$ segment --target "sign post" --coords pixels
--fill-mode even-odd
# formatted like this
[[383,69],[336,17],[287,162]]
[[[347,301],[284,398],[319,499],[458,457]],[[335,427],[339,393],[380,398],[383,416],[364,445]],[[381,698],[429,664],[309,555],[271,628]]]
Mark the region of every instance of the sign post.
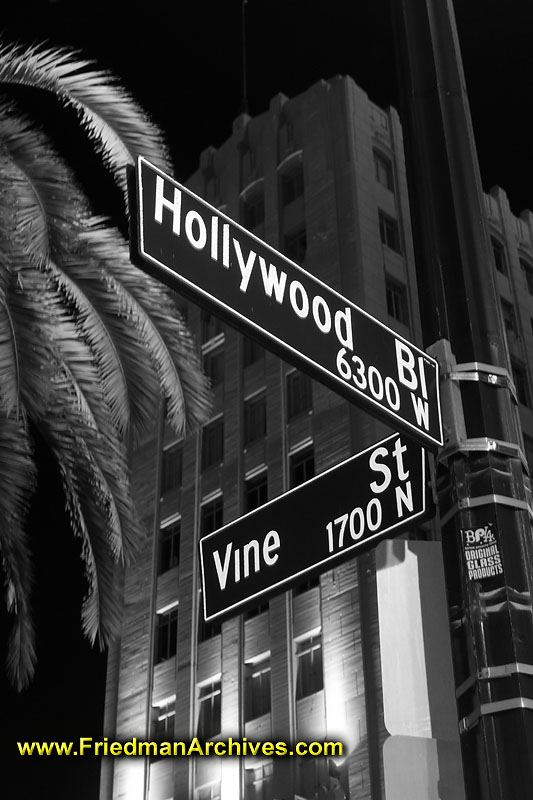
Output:
[[364,407],[395,429],[400,429],[428,449],[435,450],[443,443],[440,409],[438,363],[433,358],[195,195],[141,157],[137,169],[137,198],[139,219],[138,252],[132,252],[132,259],[154,275],[172,288],[192,298],[316,379],[324,383],[346,399]]
[[394,434],[220,529],[202,538],[199,542],[203,591],[204,615],[206,620],[238,612],[241,606],[274,591],[310,572],[328,569],[332,565],[376,544],[379,540],[414,524],[427,516],[425,465],[425,452],[420,446]]

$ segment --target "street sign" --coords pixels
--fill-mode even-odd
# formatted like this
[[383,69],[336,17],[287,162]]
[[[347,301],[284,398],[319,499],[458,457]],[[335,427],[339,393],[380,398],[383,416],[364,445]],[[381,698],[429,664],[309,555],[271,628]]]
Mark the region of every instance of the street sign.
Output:
[[199,543],[205,621],[237,612],[242,605],[274,591],[310,572],[324,571],[336,563],[376,544],[381,539],[412,525],[429,514],[426,503],[425,453],[421,447],[399,434],[394,434],[301,485],[201,539]]
[[174,289],[202,304],[285,359],[327,385],[348,400],[363,406],[394,428],[399,428],[426,447],[434,450],[443,442],[440,410],[438,364],[433,358],[275,250],[141,157],[137,164],[138,253],[132,250],[132,260]]

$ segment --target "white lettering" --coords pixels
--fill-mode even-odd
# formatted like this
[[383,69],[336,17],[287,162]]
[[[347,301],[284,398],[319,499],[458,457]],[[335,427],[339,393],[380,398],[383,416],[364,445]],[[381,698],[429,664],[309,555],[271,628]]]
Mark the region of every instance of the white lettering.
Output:
[[403,459],[403,454],[407,449],[407,445],[402,445],[401,439],[399,437],[396,442],[393,450],[393,454],[396,460],[396,465],[398,478],[402,481],[406,480],[409,476],[409,470],[404,470]]
[[240,244],[236,239],[233,239],[233,244],[237,257],[242,278],[239,288],[242,292],[246,292],[251,275],[256,256],[256,253],[251,249],[245,264]]
[[411,397],[415,413],[417,423],[420,427],[421,423],[427,431],[429,428],[429,405],[427,401],[411,393]]
[[[325,300],[320,296],[315,296],[313,300],[312,307],[313,317],[317,326],[322,333],[329,333],[332,325],[331,312]],[[323,319],[321,319],[320,312],[322,309]]]
[[340,343],[353,352],[353,337],[351,315],[351,309],[347,307],[344,312],[340,310],[335,313],[334,321],[335,331]]
[[[185,219],[185,232],[188,240],[193,247],[198,250],[202,250],[205,246],[207,241],[207,232],[205,222],[198,212],[191,210],[187,212]],[[198,236],[196,237],[194,233],[194,223],[196,223],[198,231]]]
[[[290,286],[289,291],[289,296],[290,302],[295,312],[300,318],[304,319],[308,316],[309,310],[309,300],[306,292],[302,284],[297,281],[293,281]],[[300,305],[298,304],[297,297],[297,291],[300,296]]]
[[265,259],[260,256],[259,258],[261,271],[265,292],[271,298],[274,291],[276,301],[281,304],[283,301],[287,277],[286,272],[280,272],[279,275],[275,266],[269,263],[268,272]]
[[224,590],[226,585],[229,569],[232,547],[231,541],[227,546],[224,558],[224,565],[222,565],[218,550],[214,551],[213,555],[218,579],[221,590]]
[[166,208],[172,212],[173,216],[173,233],[180,236],[181,206],[181,191],[174,187],[174,200],[171,201],[164,197],[164,180],[158,175],[156,179],[155,210],[154,213],[155,221],[162,225],[163,208]]
[[418,388],[418,381],[414,370],[415,360],[412,352],[410,348],[399,340],[395,340],[396,350],[396,356],[399,381],[408,388],[414,391]]
[[271,555],[272,552],[279,549],[281,545],[279,535],[277,531],[273,530],[266,535],[263,545],[263,557],[264,561],[267,566],[273,566],[279,558],[279,554]]
[[386,457],[388,454],[388,450],[384,447],[380,447],[375,450],[372,453],[369,460],[369,467],[375,472],[381,472],[383,475],[383,479],[381,483],[374,481],[370,483],[370,487],[373,493],[377,494],[385,491],[390,484],[392,474],[390,468],[385,464],[377,462],[378,457]]
[[250,542],[244,545],[243,551],[244,573],[245,578],[249,576],[250,572],[250,560],[249,555],[250,551],[253,551],[254,557],[254,571],[257,572],[260,568],[260,563],[259,542],[256,540],[251,540]]
[[411,483],[409,480],[405,485],[405,492],[403,486],[398,486],[395,488],[397,511],[398,517],[402,517],[404,513],[403,505],[408,511],[412,512],[414,507],[413,505],[412,488]]

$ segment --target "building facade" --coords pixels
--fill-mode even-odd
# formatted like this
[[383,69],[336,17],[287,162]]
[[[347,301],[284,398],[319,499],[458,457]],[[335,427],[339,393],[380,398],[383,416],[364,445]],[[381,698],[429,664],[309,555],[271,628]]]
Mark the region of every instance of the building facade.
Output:
[[[391,664],[391,645],[384,642],[386,598],[380,605],[382,554],[370,551],[252,606],[221,624],[203,622],[198,550],[199,538],[325,470],[389,434],[391,430],[195,304],[181,303],[214,389],[213,416],[200,432],[179,440],[161,424],[133,456],[134,496],[148,534],[138,560],[125,577],[123,635],[109,655],[104,734],[115,739],[204,740],[233,737],[241,741],[343,741],[343,757],[279,758],[267,756],[103,759],[100,800],[209,800],[370,799],[394,797],[386,770],[405,759],[409,741],[421,733],[389,699],[397,694],[393,678],[382,668],[384,646]],[[349,77],[318,83],[292,100],[278,94],[263,115],[237,117],[230,138],[217,150],[206,150],[188,188],[412,342],[422,344],[401,129],[396,111],[379,109]],[[533,227],[530,214],[515,218],[501,189],[485,196],[495,251],[498,284],[529,455],[533,453],[533,421],[528,366],[533,360]],[[402,535],[403,542],[437,545],[438,534],[428,528]],[[293,530],[305,548],[306,530]],[[440,784],[446,785],[446,768],[441,760]],[[445,635],[442,662],[450,659]],[[441,797],[461,797],[458,787]],[[396,753],[388,768],[386,753]]]

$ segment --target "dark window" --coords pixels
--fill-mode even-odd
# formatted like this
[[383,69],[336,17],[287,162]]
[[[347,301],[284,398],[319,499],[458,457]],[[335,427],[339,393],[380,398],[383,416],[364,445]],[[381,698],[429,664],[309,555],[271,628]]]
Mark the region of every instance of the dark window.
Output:
[[194,800],[221,800],[221,785],[220,781],[212,783],[199,788],[195,790]]
[[177,519],[169,523],[162,525],[160,529],[159,540],[158,574],[161,574],[179,565],[180,546],[181,520]]
[[246,229],[251,231],[260,226],[264,223],[265,212],[264,201],[264,197],[263,193],[256,192],[244,200],[242,206],[242,211],[243,225]]
[[502,274],[507,274],[507,262],[505,250],[504,245],[494,237],[491,237],[491,241],[494,258],[495,262],[496,270]]
[[271,673],[270,664],[270,658],[267,657],[255,663],[246,665],[245,690],[245,722],[255,719],[271,712],[271,684],[270,677]]
[[287,415],[289,420],[301,414],[307,413],[312,410],[312,383],[310,377],[298,370],[290,372],[287,376]]
[[263,392],[245,401],[244,406],[244,444],[246,445],[266,435],[266,394]]
[[203,606],[202,593],[200,590],[200,608],[198,630],[198,642],[200,643],[208,640],[221,633],[221,621],[214,621],[206,622],[203,613]]
[[507,333],[511,333],[516,335],[518,331],[517,326],[516,314],[515,313],[514,306],[503,298],[501,298],[502,315],[505,329]]
[[320,585],[320,580],[318,575],[314,576],[314,577],[306,579],[294,584],[293,589],[293,595],[297,596],[306,592]]
[[393,174],[392,163],[389,158],[374,150],[374,155],[375,173],[376,181],[389,190],[393,190]]
[[156,655],[155,662],[159,663],[176,655],[177,643],[178,609],[179,608],[175,607],[168,611],[157,615],[156,644]]
[[290,488],[294,488],[315,476],[314,456],[313,447],[311,446],[297,452],[290,456]]
[[266,503],[268,498],[268,491],[267,470],[245,481],[244,493],[245,509],[246,513]]
[[386,280],[386,290],[387,312],[393,318],[404,325],[408,325],[409,320],[407,292],[406,286],[399,282],[387,277]]
[[223,460],[223,455],[224,443],[223,439],[224,433],[223,422],[223,418],[221,417],[204,426],[202,437],[202,470],[216,464],[220,464]]
[[511,366],[512,375],[516,390],[518,402],[530,408],[530,395],[527,374],[526,368],[522,365],[512,361]]
[[197,736],[201,740],[206,740],[216,736],[221,732],[221,684],[220,680],[215,680],[208,684],[201,686],[199,690],[199,712]]
[[323,686],[322,647],[322,639],[321,634],[316,634],[306,639],[298,642],[296,647],[297,667],[297,676],[296,699],[301,699],[322,690]]
[[301,265],[305,261],[307,246],[307,238],[305,228],[302,228],[285,235],[283,239],[283,251],[286,256],[293,261]]
[[182,444],[176,444],[163,450],[162,463],[161,494],[164,495],[171,490],[180,486],[182,479]]
[[244,800],[271,800],[272,796],[271,785],[272,787],[273,766],[271,762],[244,770]]
[[529,263],[522,259],[520,259],[520,263],[526,283],[529,294],[533,295],[533,266]]
[[265,353],[264,348],[254,340],[247,337],[243,338],[243,366],[247,367],[263,358]]
[[202,343],[209,341],[223,332],[222,324],[219,318],[207,311],[203,310],[201,313],[201,337]]
[[224,379],[224,348],[221,346],[205,352],[203,358],[203,368],[205,373],[210,380],[213,387],[221,384]]
[[393,218],[381,211],[379,211],[379,222],[380,236],[383,244],[397,252],[401,252],[400,240],[398,222]]
[[250,607],[248,607],[244,614],[245,621],[256,617],[262,613],[268,611],[269,607],[269,601],[264,601]]
[[153,723],[152,738],[156,741],[169,741],[174,739],[175,707],[175,698],[164,704],[153,709]]
[[303,169],[301,163],[296,167],[294,167],[281,176],[281,196],[282,204],[286,206],[304,194],[304,182]]
[[201,532],[202,536],[212,532],[223,526],[223,499],[221,494],[212,500],[203,504],[201,508]]

